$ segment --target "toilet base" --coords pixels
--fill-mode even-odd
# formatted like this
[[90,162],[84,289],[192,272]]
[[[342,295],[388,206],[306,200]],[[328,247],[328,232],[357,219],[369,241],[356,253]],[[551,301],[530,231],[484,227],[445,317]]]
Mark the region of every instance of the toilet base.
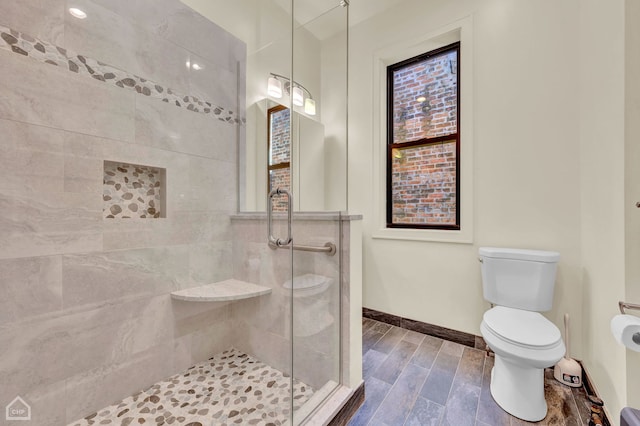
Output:
[[533,368],[516,364],[496,354],[494,366],[491,373],[491,380],[490,389],[495,402],[508,413],[525,421],[536,422],[546,417],[547,411],[547,406],[544,396],[544,369]]

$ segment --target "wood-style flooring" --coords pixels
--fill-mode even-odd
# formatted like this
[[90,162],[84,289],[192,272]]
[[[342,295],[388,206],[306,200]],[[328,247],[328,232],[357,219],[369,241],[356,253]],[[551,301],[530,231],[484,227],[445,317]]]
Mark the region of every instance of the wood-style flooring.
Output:
[[588,425],[589,406],[584,388],[570,388],[554,380],[552,368],[545,371],[545,394],[549,410],[545,419],[537,423],[528,423],[511,416],[501,409],[494,401],[489,390],[490,374],[494,361],[493,356],[486,356],[486,352],[370,319],[363,318],[363,372],[365,383],[365,401],[348,425],[393,426],[420,426],[435,425],[470,426],[575,425]]

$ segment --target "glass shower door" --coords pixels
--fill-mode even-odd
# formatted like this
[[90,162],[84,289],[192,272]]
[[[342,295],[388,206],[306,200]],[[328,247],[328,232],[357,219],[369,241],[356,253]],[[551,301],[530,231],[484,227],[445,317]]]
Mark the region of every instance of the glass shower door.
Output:
[[280,413],[288,413],[291,424],[301,424],[311,416],[341,383],[341,328],[342,242],[341,211],[346,210],[347,128],[346,124],[348,4],[344,1],[286,0],[257,1],[243,0],[239,6],[254,19],[254,32],[247,42],[245,122],[240,126],[238,159],[239,165],[239,214],[234,219],[234,275],[246,281],[272,288],[269,296],[238,304],[233,316],[238,319],[239,348],[278,370],[289,379],[286,388],[279,382],[272,384],[288,394],[284,399],[281,392],[270,392],[261,401]]
[[322,404],[342,383],[342,344],[341,340],[342,320],[341,302],[344,258],[341,211],[347,211],[347,70],[348,2],[342,1],[293,0],[293,87],[298,90],[293,92],[291,122],[291,184],[293,199],[292,281],[284,284],[290,290],[292,305],[292,380],[294,424],[300,424],[313,415]]

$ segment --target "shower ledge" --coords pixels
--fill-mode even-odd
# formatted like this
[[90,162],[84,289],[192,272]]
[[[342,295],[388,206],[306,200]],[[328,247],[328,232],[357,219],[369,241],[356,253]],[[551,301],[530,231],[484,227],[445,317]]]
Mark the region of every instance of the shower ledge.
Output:
[[233,279],[222,281],[206,285],[172,292],[171,297],[177,300],[196,302],[214,302],[239,300],[268,294],[272,292],[272,288],[268,287]]

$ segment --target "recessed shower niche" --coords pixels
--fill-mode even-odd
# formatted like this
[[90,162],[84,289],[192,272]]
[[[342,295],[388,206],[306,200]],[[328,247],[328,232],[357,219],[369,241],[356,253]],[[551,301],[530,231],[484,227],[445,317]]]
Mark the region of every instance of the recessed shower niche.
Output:
[[136,218],[149,219],[166,217],[166,169],[157,167],[109,161],[104,161],[103,190],[103,217],[106,219],[123,218],[121,219]]

